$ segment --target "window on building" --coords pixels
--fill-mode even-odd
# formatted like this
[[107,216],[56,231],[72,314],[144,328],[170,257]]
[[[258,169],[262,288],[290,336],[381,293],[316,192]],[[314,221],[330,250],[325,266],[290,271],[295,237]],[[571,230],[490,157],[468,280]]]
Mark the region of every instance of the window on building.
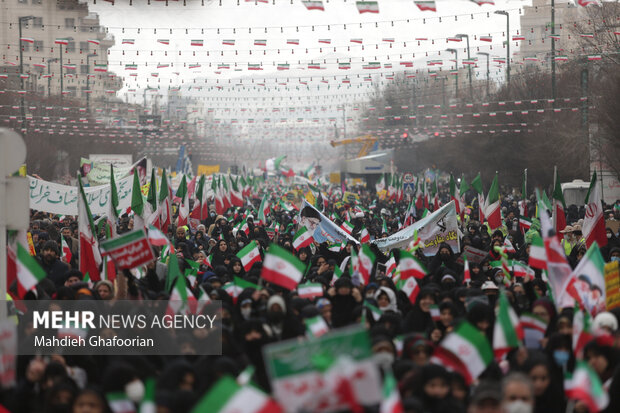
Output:
[[21,44],[22,50],[26,52],[30,50],[30,43],[22,41]]
[[80,43],[80,50],[85,53],[89,51],[89,47],[90,43],[82,41]]
[[89,65],[84,65],[84,64],[80,66],[80,73],[83,74],[88,74],[89,72]]
[[42,0],[32,0],[32,4],[36,5],[40,5],[42,4]]
[[73,29],[75,26],[75,19],[73,18],[65,18],[65,28],[68,28]]
[[76,96],[77,88],[76,86],[68,86],[67,88],[66,86],[66,91],[68,91],[70,96]]
[[18,0],[18,3],[26,4],[29,2],[26,0]]
[[75,52],[75,42],[73,41],[69,41],[67,45],[65,47],[66,52],[71,53],[71,52]]
[[44,46],[44,42],[39,40],[35,40],[33,45],[34,45],[35,50],[42,51]]
[[43,25],[43,18],[41,17],[35,17],[33,20],[33,27],[42,27]]

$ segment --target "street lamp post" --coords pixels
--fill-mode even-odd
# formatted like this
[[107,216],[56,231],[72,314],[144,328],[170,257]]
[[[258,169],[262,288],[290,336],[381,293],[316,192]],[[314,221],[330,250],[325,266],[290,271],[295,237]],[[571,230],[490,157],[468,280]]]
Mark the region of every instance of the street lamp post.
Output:
[[[35,18],[34,16],[23,16],[18,18],[19,36],[19,44],[20,60],[19,64],[20,70],[20,90],[23,91],[25,87],[24,88],[23,67],[23,58],[22,35],[22,23],[31,20]],[[24,99],[23,94],[21,94],[20,101],[21,116],[22,122],[22,127],[26,126],[25,125],[25,114]]]
[[507,21],[506,32],[507,42],[506,40],[507,50],[506,65],[507,63],[506,76],[507,82],[509,85],[510,81],[510,36],[509,13],[505,11],[501,10],[497,10],[493,13],[500,15],[502,15],[506,16]]
[[90,86],[90,80],[89,82],[90,76],[90,58],[98,56],[97,54],[91,53],[86,56],[87,60],[87,67],[88,65],[86,84],[86,93],[87,109],[90,113],[90,93],[91,95]]
[[52,96],[51,95],[51,78],[52,74],[51,69],[51,63],[56,63],[54,62],[58,61],[58,58],[51,58],[47,60],[48,72],[48,97]]
[[489,79],[490,75],[489,62],[489,53],[485,52],[479,52],[476,54],[486,56],[486,95],[489,96],[489,85],[490,81]]
[[552,80],[552,97],[554,101],[553,104],[555,108],[556,90],[556,75],[555,52],[555,0],[551,0],[551,35],[552,40],[551,41],[551,58]]
[[[60,56],[59,54],[60,72],[60,88],[61,100],[64,95],[63,93],[64,89],[64,80],[63,69],[63,65],[62,54],[63,56],[62,47],[62,43],[60,43],[59,46],[59,50]],[[65,38],[67,40],[67,43],[74,39],[71,37]]]
[[467,44],[467,49],[468,67],[469,85],[470,93],[470,97],[473,98],[472,76],[471,71],[470,50],[469,35],[467,34],[457,34],[456,37],[462,39],[462,38],[466,38]]
[[458,100],[458,50],[453,48],[449,48],[445,50],[448,52],[450,52],[455,54],[455,66],[456,70],[455,91],[456,97]]

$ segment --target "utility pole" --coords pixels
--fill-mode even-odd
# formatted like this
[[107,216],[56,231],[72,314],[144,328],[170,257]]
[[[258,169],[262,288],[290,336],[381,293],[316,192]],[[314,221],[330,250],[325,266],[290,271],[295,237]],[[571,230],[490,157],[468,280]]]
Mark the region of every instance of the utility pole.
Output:
[[87,109],[89,113],[90,111],[90,93],[91,95],[90,86],[90,58],[95,56],[96,58],[97,54],[91,54],[93,53],[86,55],[87,61],[87,67],[88,65],[86,84],[86,93]]
[[[19,51],[20,83],[21,87],[20,88],[21,91],[25,90],[24,84],[23,61],[22,31],[22,23],[31,20],[35,18],[34,16],[23,16],[18,18],[19,36]],[[20,104],[21,114],[22,128],[25,127],[25,114],[24,99],[23,94],[20,94]]]
[[490,86],[490,69],[489,62],[490,56],[489,58],[489,53],[485,52],[479,52],[476,54],[486,56],[486,96],[488,97],[490,93],[489,84]]
[[[592,164],[591,159],[591,146],[589,128],[589,101],[588,90],[589,86],[588,83],[589,77],[588,62],[587,57],[584,60],[584,65],[581,72],[581,96],[586,98],[582,103],[582,127],[584,135],[587,154],[588,156],[586,157],[588,164],[588,171],[589,173]],[[596,151],[598,151],[600,155],[600,149]]]
[[447,51],[455,54],[455,66],[456,70],[455,87],[455,92],[456,98],[457,100],[459,96],[458,89],[458,50],[453,48],[449,48],[445,50]]
[[495,14],[502,15],[506,16],[507,21],[506,32],[506,39],[507,37],[506,43],[507,47],[506,64],[507,64],[506,75],[507,83],[510,84],[510,24],[509,26],[510,17],[508,12],[501,10],[497,10],[493,13]]
[[466,38],[467,44],[467,52],[468,66],[469,88],[470,94],[470,98],[473,98],[472,76],[471,71],[471,63],[470,50],[469,35],[467,34],[457,34],[456,37],[462,39],[462,38]]
[[551,58],[552,80],[552,91],[553,105],[555,108],[556,104],[555,102],[556,96],[556,75],[555,52],[555,40],[553,35],[555,35],[555,0],[551,0],[551,33],[552,37],[551,44]]

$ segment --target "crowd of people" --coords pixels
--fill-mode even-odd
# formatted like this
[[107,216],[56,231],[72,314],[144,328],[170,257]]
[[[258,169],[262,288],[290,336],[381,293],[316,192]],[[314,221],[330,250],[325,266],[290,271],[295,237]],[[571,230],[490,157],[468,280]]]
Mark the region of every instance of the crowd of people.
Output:
[[[350,241],[337,250],[326,242],[295,249],[292,240],[298,229],[298,211],[272,207],[267,223],[260,223],[257,217],[261,195],[257,194],[242,208],[232,208],[219,216],[211,204],[208,216],[194,229],[172,225],[167,229],[183,275],[193,262],[200,264],[196,278],[185,281],[197,298],[201,288],[214,300],[222,301],[222,355],[202,357],[197,350],[205,336],[198,331],[189,339],[182,356],[67,356],[60,347],[54,357],[24,356],[18,357],[16,386],[0,390],[0,409],[16,413],[100,413],[112,411],[106,394],[123,392],[136,409],[144,396],[144,382],[154,377],[157,413],[188,413],[218,380],[227,375],[236,377],[249,366],[254,366],[252,382],[269,394],[272,390],[261,350],[269,343],[307,336],[304,320],[320,315],[330,329],[362,324],[368,331],[375,360],[383,372],[392,371],[406,413],[544,413],[589,412],[587,403],[565,397],[564,376],[575,368],[577,356],[573,353],[573,308],[557,308],[539,269],[533,278],[515,278],[506,286],[502,270],[490,264],[501,259],[493,246],[503,246],[507,237],[516,250],[509,257],[527,264],[533,233],[540,229],[536,224],[534,197],[530,201],[529,214],[534,223],[527,233],[519,228],[519,198],[512,195],[502,196],[503,227],[492,232],[478,220],[478,206],[474,195],[466,198],[471,204],[459,218],[461,252],[468,245],[487,254],[481,261],[469,263],[470,281],[464,282],[463,254],[442,243],[436,255],[426,256],[422,247],[414,252],[428,272],[418,283],[421,289],[413,303],[397,288],[385,265],[391,254],[369,243],[376,259],[368,285],[356,285],[349,275],[350,255],[360,244]],[[36,256],[47,275],[24,299],[79,300],[166,300],[171,294],[165,287],[169,264],[159,256],[139,273],[118,272],[115,280],[101,280],[89,285],[78,268],[79,240],[76,217],[61,217],[32,210],[30,228]],[[502,288],[517,315],[532,313],[547,326],[541,340],[527,342],[509,352],[503,359],[492,362],[472,385],[461,375],[430,361],[436,346],[462,322],[469,322],[492,342],[499,292]],[[403,227],[410,202],[379,199],[374,191],[356,187],[360,199],[350,206],[333,195],[322,212],[340,226],[348,210],[355,238],[365,227],[373,240],[389,236]],[[584,348],[583,357],[599,378],[609,398],[605,413],[620,412],[620,308],[599,312],[592,320],[593,337]],[[309,299],[261,279],[262,263],[255,263],[247,272],[236,254],[251,241],[257,242],[262,256],[273,242],[295,254],[306,268],[302,281],[321,284],[323,296]],[[567,222],[562,243],[570,266],[574,269],[586,252],[582,231],[584,210],[572,205],[566,210]],[[608,244],[601,249],[606,262],[620,261],[620,241],[612,226],[607,229]],[[225,288],[236,276],[260,287],[245,289],[234,300]],[[620,219],[620,201],[604,207],[608,222]],[[116,224],[119,234],[132,230],[134,218],[124,214]],[[283,195],[268,184],[263,190],[270,193],[275,206]],[[73,257],[69,261],[61,248],[61,233]],[[382,310],[380,318],[373,317],[365,302]],[[379,405],[362,407],[367,412],[379,411]],[[343,275],[334,281],[334,271],[343,270]],[[390,251],[398,263],[400,250]],[[449,203],[449,196],[443,193],[440,201]],[[245,219],[247,232],[237,225]],[[438,317],[431,314],[437,307]]]

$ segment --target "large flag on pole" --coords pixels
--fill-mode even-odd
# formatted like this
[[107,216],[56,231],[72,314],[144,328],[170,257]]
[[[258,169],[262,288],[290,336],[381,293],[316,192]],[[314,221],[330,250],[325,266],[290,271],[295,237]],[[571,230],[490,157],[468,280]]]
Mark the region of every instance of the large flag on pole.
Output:
[[97,235],[93,229],[96,229],[92,217],[81,181],[81,177],[78,175],[79,196],[78,197],[78,209],[79,247],[79,268],[83,275],[88,273],[93,282],[101,280],[99,267],[102,262],[102,258],[99,249]]
[[169,191],[168,180],[166,175],[166,171],[164,169],[162,176],[160,187],[159,198],[159,204],[160,228],[166,235],[168,231],[168,227],[171,223],[171,199]]
[[141,190],[139,175],[136,170],[135,172],[134,170],[133,179],[131,206],[131,209],[134,214],[134,228],[139,228],[144,226],[144,199]]
[[186,180],[186,175],[183,175],[179,186],[177,190],[176,195],[180,199],[178,215],[178,219],[177,226],[179,227],[188,225],[189,211],[189,199],[188,188]]
[[564,212],[566,207],[565,202],[563,195],[557,168],[556,166],[554,169],[554,189],[552,194],[553,204],[553,221],[556,233],[561,240],[563,237],[563,233],[561,232],[566,226],[566,217]]
[[501,213],[501,208],[499,196],[498,174],[496,173],[491,185],[485,204],[485,210],[484,214],[491,230],[497,229],[502,226]]
[[25,231],[18,231],[15,259],[17,284],[18,292],[18,296],[21,300],[27,292],[35,288],[38,283],[44,278],[46,277],[46,273],[41,267],[35,258],[30,255],[27,240],[27,236]]
[[585,239],[587,248],[589,247],[596,241],[600,247],[607,245],[605,222],[602,208],[601,199],[600,187],[597,183],[597,176],[596,171],[594,171],[586,198],[585,203],[585,216],[582,229]]
[[519,319],[509,302],[504,291],[502,289],[499,299],[499,310],[495,322],[493,336],[493,349],[497,360],[502,359],[504,355],[512,349],[520,346],[524,336]]
[[118,205],[119,203],[117,187],[115,182],[113,166],[114,165],[110,164],[110,189],[111,191],[110,196],[111,198],[109,203],[108,201],[107,223],[110,230],[112,238],[116,235],[116,224],[118,220]]
[[261,278],[269,282],[291,290],[295,289],[301,280],[306,267],[302,262],[289,252],[276,244],[271,244],[265,256],[261,274]]

